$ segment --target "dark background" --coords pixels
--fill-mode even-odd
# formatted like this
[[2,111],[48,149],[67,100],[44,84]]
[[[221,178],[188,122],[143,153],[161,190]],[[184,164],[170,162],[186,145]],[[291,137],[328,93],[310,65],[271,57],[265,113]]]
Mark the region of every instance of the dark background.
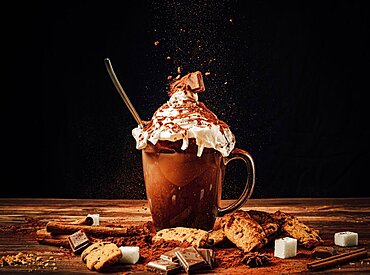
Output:
[[[236,138],[238,147],[248,150],[254,158],[257,171],[256,189],[252,197],[333,197],[370,196],[366,189],[369,166],[369,124],[367,119],[369,107],[369,11],[364,1],[292,1],[159,1],[14,1],[1,9],[7,17],[2,36],[4,68],[7,72],[2,92],[3,119],[5,170],[3,184],[6,188],[0,192],[2,197],[145,198],[140,151],[136,150],[131,131],[136,125],[114,87],[106,71],[103,60],[109,57],[122,84],[142,118],[148,120],[157,108],[167,100],[168,75],[176,76],[177,67],[181,66],[183,74],[196,70],[211,73],[205,78],[206,92],[199,95],[200,99],[223,120],[228,123]],[[236,162],[229,167],[223,194],[223,198],[236,198],[242,190],[244,174],[242,163]]]

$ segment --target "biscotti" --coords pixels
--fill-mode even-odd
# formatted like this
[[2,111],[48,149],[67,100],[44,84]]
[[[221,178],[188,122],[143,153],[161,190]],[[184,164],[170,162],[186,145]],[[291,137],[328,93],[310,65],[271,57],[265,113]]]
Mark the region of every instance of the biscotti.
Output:
[[274,219],[272,214],[266,212],[253,210],[249,210],[248,213],[263,229],[269,242],[271,240],[277,235],[279,228],[279,223]]
[[105,269],[109,266],[119,261],[122,256],[121,250],[117,246],[116,244],[107,242],[99,242],[93,244],[84,250],[81,255],[82,260],[86,265],[89,270],[101,271]]
[[282,231],[293,238],[297,239],[298,243],[302,245],[307,248],[311,248],[316,246],[322,244],[323,242],[319,235],[319,231],[311,228],[306,225],[300,221],[295,217],[289,214],[280,211],[274,212],[274,218],[280,225]]
[[159,240],[172,241],[188,242],[190,244],[195,247],[204,247],[206,244],[209,234],[208,232],[200,229],[191,228],[183,227],[174,227],[176,228],[171,228],[163,229],[157,232],[153,239],[154,242]]
[[233,213],[225,215],[223,218],[222,227],[225,234],[228,239],[245,252],[249,252],[256,249],[263,247],[268,241],[267,235],[265,233],[261,225],[258,224],[246,211],[238,210]]

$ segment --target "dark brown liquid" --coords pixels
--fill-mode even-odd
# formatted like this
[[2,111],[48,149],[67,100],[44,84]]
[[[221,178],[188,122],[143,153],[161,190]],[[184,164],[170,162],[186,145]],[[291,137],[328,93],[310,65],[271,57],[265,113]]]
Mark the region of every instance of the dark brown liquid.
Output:
[[221,196],[221,191],[224,173],[223,156],[218,152],[211,149],[205,149],[201,157],[197,157],[195,152],[181,152],[163,153],[146,150],[142,150],[144,176],[148,201],[152,216],[153,222],[157,230],[165,228],[183,226],[208,230],[212,229],[217,213]]

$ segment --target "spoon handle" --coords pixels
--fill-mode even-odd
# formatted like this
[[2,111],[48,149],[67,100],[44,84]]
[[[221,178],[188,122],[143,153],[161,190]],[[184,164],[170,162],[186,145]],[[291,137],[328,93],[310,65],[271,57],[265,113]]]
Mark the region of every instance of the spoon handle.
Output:
[[122,87],[115,74],[109,58],[105,58],[104,61],[109,74],[115,86],[121,97],[125,103],[131,113],[141,129],[143,126],[142,121],[128,97]]

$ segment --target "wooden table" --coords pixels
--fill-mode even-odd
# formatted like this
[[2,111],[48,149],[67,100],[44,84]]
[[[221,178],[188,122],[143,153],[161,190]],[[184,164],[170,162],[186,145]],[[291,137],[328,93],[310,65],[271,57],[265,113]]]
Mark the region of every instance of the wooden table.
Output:
[[[58,273],[91,273],[79,258],[63,248],[38,244],[35,238],[34,231],[40,224],[54,220],[72,221],[84,217],[90,213],[100,213],[101,223],[108,222],[113,219],[119,219],[128,225],[135,225],[151,219],[146,201],[136,200],[107,200],[85,199],[52,199],[0,198],[0,256],[17,254],[18,252],[31,253],[44,259],[53,259],[48,266],[25,265],[0,267],[0,273],[23,273],[27,272]],[[364,247],[370,250],[370,198],[342,198],[338,199],[328,198],[305,199],[300,198],[288,199],[251,199],[243,209],[249,209],[273,212],[280,210],[291,213],[309,226],[320,230],[320,234],[327,245],[333,245],[333,237],[335,232],[344,231],[353,231],[359,233],[359,247]],[[273,258],[268,266],[256,268],[249,268],[244,266],[226,269],[220,268],[215,269],[210,273],[225,274],[266,274],[298,272],[306,273],[306,264],[312,261],[304,249],[299,248],[297,257],[285,260]],[[326,270],[325,272],[338,272],[351,274],[355,272],[362,272],[370,274],[370,257],[359,261],[353,262]],[[130,266],[120,265],[115,270],[119,275],[130,270]],[[230,202],[223,201],[224,206]]]

